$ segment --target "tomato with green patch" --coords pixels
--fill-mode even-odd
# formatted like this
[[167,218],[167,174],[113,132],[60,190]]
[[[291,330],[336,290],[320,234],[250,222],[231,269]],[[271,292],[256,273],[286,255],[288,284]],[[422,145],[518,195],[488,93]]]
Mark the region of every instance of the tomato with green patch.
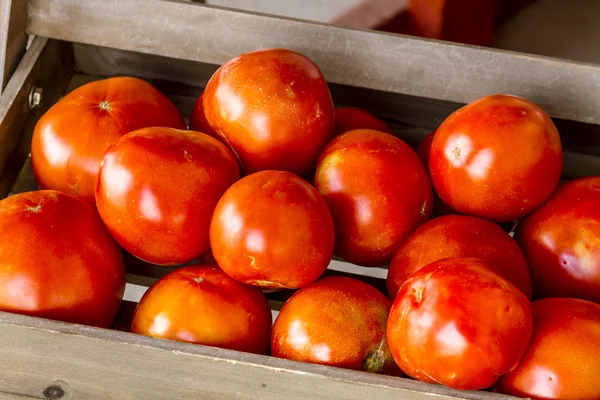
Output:
[[296,292],[284,305],[275,321],[272,332],[271,349],[273,356],[293,360],[377,373],[400,375],[401,373],[393,359],[386,339],[386,326],[391,303],[383,294],[373,287],[356,279],[344,277],[326,277]]

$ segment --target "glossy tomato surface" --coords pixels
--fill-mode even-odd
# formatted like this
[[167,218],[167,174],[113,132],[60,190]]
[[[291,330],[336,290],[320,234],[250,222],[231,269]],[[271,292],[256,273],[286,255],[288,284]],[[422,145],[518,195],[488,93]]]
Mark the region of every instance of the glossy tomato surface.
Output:
[[234,157],[224,144],[209,136],[198,132],[178,130],[169,128],[146,128],[129,133],[108,149],[104,157],[97,188],[96,201],[99,213],[112,235],[126,251],[147,262],[162,265],[174,265],[186,263],[198,257],[209,249],[209,229],[212,213],[219,199],[226,189],[239,178],[239,169]]
[[412,275],[401,288],[392,306],[388,323],[388,338],[394,358],[403,371],[414,378],[427,382],[437,382],[453,388],[471,390],[488,388],[494,384],[500,376],[514,369],[524,353],[532,334],[532,320],[530,303],[521,291],[495,273],[481,260],[474,258],[452,258],[432,263]]
[[222,65],[208,82],[204,95],[204,106],[206,117],[210,124],[230,145],[246,173],[268,170],[283,170],[303,175],[312,169],[320,152],[334,132],[334,108],[327,84],[317,65],[304,55],[285,49],[266,49],[243,54]]
[[392,134],[392,130],[382,121],[373,115],[359,108],[351,107],[340,107],[335,109],[335,129],[336,135],[357,129],[370,129]]
[[334,230],[332,218],[324,201],[317,191],[307,182],[294,174],[283,171],[262,171],[244,177],[228,189],[218,203],[213,216],[210,229],[210,237],[212,252],[219,265],[227,274],[244,283],[265,288],[299,288],[314,282],[325,271],[332,257],[334,245]]
[[372,130],[354,130],[336,137],[326,147],[319,159],[315,179],[315,186],[327,203],[334,219],[336,234],[336,254],[347,261],[364,266],[380,266],[388,263],[403,240],[418,226],[430,217],[432,205],[432,188],[426,171],[416,153],[403,141],[389,134]]
[[495,95],[482,98],[456,111],[443,122],[434,136],[429,161],[431,177],[436,190],[442,200],[452,208],[462,213],[480,217],[498,222],[505,222],[517,219],[531,212],[544,203],[554,191],[559,181],[563,163],[561,141],[554,123],[542,109],[526,99],[504,95]]
[[108,328],[118,312],[125,287],[125,270],[120,249],[106,230],[93,206],[73,196],[58,191],[43,190],[18,194],[0,201],[0,295],[0,310],[63,321]]
[[447,258],[462,257],[474,257],[482,259],[492,270],[514,284],[530,299],[532,293],[530,273],[525,258],[516,241],[497,225],[489,221],[474,217],[466,216],[451,215],[437,218],[428,221],[416,229],[402,244],[396,253],[390,265],[387,280],[388,295],[393,299],[401,286],[413,273],[433,262]]
[[596,400],[600,398],[600,344],[600,305],[584,300],[564,298],[553,298],[536,301],[532,305],[534,330],[531,342],[518,367],[510,373],[500,378],[497,389],[501,392],[517,396],[538,399],[587,400]]
[[295,293],[285,304],[277,317],[272,331],[271,350],[273,356],[293,360],[386,374],[400,374],[399,370],[393,359],[387,342],[386,331],[387,320],[391,303],[383,294],[373,287],[356,279],[344,277],[328,277],[319,280]]
[[189,125],[189,129],[195,131],[199,132],[204,133],[219,140],[220,141],[225,142],[224,138],[221,137],[211,126],[206,118],[203,101],[204,93],[202,93],[198,98],[194,105],[190,116]]
[[521,247],[531,267],[535,298],[554,297],[569,297],[586,299],[600,303],[600,177],[588,177],[574,180],[560,186],[548,202],[525,219],[518,228],[515,236]]
[[136,309],[131,328],[132,332],[154,337],[194,343],[265,355],[269,347],[272,317],[271,311],[265,295],[257,288],[241,284],[228,276],[216,266],[187,266],[170,273],[158,281],[145,293]]
[[186,129],[185,121],[172,102],[152,85],[140,79],[128,77],[115,77],[86,84],[74,90],[60,100],[41,117],[34,130],[31,148],[32,163],[36,180],[41,188],[58,190],[77,196],[93,204],[96,184],[102,156],[106,149],[127,133],[140,128],[158,126]]

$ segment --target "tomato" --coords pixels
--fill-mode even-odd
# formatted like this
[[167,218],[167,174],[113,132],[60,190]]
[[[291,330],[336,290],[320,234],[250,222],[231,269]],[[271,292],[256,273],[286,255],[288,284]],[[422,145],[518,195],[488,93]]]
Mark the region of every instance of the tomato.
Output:
[[335,109],[335,131],[336,135],[357,129],[370,129],[392,134],[393,132],[385,123],[373,115],[361,109],[352,107],[340,107]]
[[39,317],[106,328],[110,326],[118,312],[125,288],[125,271],[121,250],[108,233],[93,206],[71,195],[51,190],[41,190],[18,194],[0,201],[0,310]]
[[433,139],[429,162],[431,177],[436,190],[443,201],[459,212],[499,222],[511,221],[522,217],[542,205],[554,191],[559,181],[563,163],[561,141],[554,123],[542,109],[526,99],[504,95],[494,95],[482,98],[453,113],[439,127]]
[[302,175],[310,171],[322,149],[332,136],[334,127],[334,109],[327,83],[317,65],[304,55],[285,49],[266,49],[243,54],[222,65],[211,78],[204,93],[204,106],[206,117],[210,124],[229,144],[238,158],[245,172],[249,173],[265,170],[283,170]]
[[195,131],[199,132],[204,133],[222,142],[226,143],[224,139],[213,129],[207,120],[205,114],[203,102],[204,94],[202,93],[198,98],[194,105],[190,116],[189,125],[189,129]]
[[387,280],[388,295],[393,299],[401,286],[413,273],[433,262],[447,258],[462,257],[474,257],[482,259],[492,270],[515,285],[530,299],[532,291],[530,273],[524,256],[515,240],[498,226],[492,222],[474,217],[453,215],[440,217],[430,220],[419,227],[405,240],[396,253],[390,265]]
[[178,265],[189,262],[209,250],[209,229],[212,213],[219,199],[226,189],[239,178],[239,169],[234,157],[224,144],[207,135],[196,132],[157,127],[146,128],[129,133],[108,149],[102,161],[96,196],[98,210],[110,233],[125,250],[144,261],[161,265]]
[[389,300],[375,288],[356,279],[344,277],[326,277],[296,292],[283,306],[273,326],[271,338],[271,351],[273,356],[293,360],[386,374],[401,374],[393,359],[387,342],[386,333],[387,320],[391,304]]
[[215,266],[185,266],[170,273],[153,284],[143,296],[136,308],[131,327],[131,332],[153,337],[194,343],[252,353],[266,354],[269,346],[272,320],[271,310],[264,294],[257,288],[241,284],[228,276]]
[[431,148],[436,131],[433,131],[420,141],[417,149],[417,153],[428,170],[429,163],[429,159]]
[[354,130],[338,136],[331,141],[324,150],[317,164],[315,187],[322,194],[330,209],[334,220],[336,232],[336,254],[347,261],[364,266],[381,266],[390,262],[393,255],[401,243],[416,227],[429,218],[432,206],[432,189],[425,169],[415,152],[403,141],[391,135],[373,130]]
[[561,186],[547,203],[526,218],[518,228],[515,236],[523,251],[531,268],[535,298],[554,297],[569,297],[585,299],[600,303],[600,177],[588,177],[571,181]]
[[266,170],[246,176],[230,187],[219,201],[214,212],[210,228],[210,239],[212,252],[219,266],[230,276],[244,283],[265,288],[300,288],[313,282],[322,275],[331,260],[334,246],[334,230],[332,218],[324,201],[316,190],[308,183],[290,172]]
[[88,83],[74,90],[60,100],[43,115],[35,126],[31,148],[32,165],[38,185],[42,188],[59,190],[79,197],[92,204],[94,203],[95,188],[103,154],[107,148],[125,134],[142,127],[159,126],[186,129],[185,121],[172,102],[152,85],[140,79],[128,77],[116,77]]
[[530,302],[519,289],[493,272],[482,260],[474,258],[451,258],[432,263],[416,272],[404,283],[392,305],[388,322],[388,339],[393,356],[402,370],[409,375],[424,382],[439,383],[457,389],[472,390],[488,388],[496,382],[499,376],[514,370],[526,349],[532,334],[532,320]]
[[600,399],[600,357],[600,305],[583,300],[564,298],[552,298],[536,301],[532,305],[534,331],[531,342],[518,367],[510,373],[501,377],[497,385],[498,391],[522,397],[538,399],[595,400]]

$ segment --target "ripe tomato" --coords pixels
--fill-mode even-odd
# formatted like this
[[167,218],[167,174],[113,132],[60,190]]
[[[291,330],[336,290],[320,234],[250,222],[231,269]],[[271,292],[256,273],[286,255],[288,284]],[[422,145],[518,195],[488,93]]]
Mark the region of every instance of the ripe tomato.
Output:
[[548,202],[525,219],[518,228],[515,236],[527,259],[531,269],[535,298],[554,297],[571,297],[600,302],[600,177],[589,177],[575,180],[560,186]]
[[228,275],[244,283],[265,288],[300,288],[313,282],[325,271],[332,257],[334,245],[334,230],[332,218],[324,201],[315,189],[305,181],[292,173],[281,171],[262,171],[244,177],[229,188],[217,204],[210,227],[210,241],[213,254],[219,265]]
[[431,177],[436,190],[442,200],[452,208],[460,212],[500,222],[515,220],[529,213],[544,203],[555,189],[559,181],[563,163],[561,141],[554,123],[542,109],[528,100],[513,96],[494,95],[482,98],[460,109],[447,118],[438,129],[433,140],[429,162]]
[[125,288],[125,270],[120,249],[109,235],[93,207],[87,203],[75,197],[58,191],[42,190],[18,194],[0,201],[0,310],[57,320],[108,328],[118,312]]
[[272,356],[293,360],[386,374],[401,374],[389,350],[386,334],[387,320],[391,303],[385,296],[372,286],[355,279],[343,277],[327,277],[319,280],[295,293],[283,306],[273,326],[271,341]]
[[429,166],[429,159],[431,148],[436,131],[434,131],[422,139],[417,148],[417,153],[428,170]]
[[334,109],[327,83],[316,64],[301,54],[285,49],[266,49],[240,55],[221,66],[211,78],[204,93],[204,107],[207,119],[211,125],[230,145],[246,173],[264,170],[284,170],[303,175],[313,167],[320,152],[333,134],[334,122]]
[[257,288],[241,284],[228,276],[215,266],[187,266],[173,271],[153,284],[139,302],[134,315],[131,328],[132,332],[152,337],[182,341],[259,354],[265,354],[269,348],[272,314],[265,295]]
[[540,399],[583,400],[596,400],[600,398],[600,331],[600,305],[584,300],[561,298],[553,298],[536,301],[532,305],[534,330],[531,342],[518,367],[510,373],[500,378],[496,388],[501,392],[522,397]]
[[515,240],[498,226],[492,222],[474,217],[454,215],[436,218],[429,221],[417,228],[401,245],[391,262],[387,279],[388,295],[394,299],[401,285],[416,271],[435,261],[447,258],[462,257],[473,257],[480,258],[495,272],[515,285],[530,299],[532,293],[530,274],[525,258]]
[[205,134],[168,128],[145,128],[126,135],[107,150],[102,162],[96,196],[98,210],[110,233],[125,250],[144,261],[161,265],[176,265],[188,262],[198,257],[209,249],[209,229],[212,213],[219,199],[226,189],[239,178],[239,169],[234,157],[224,144]]
[[322,194],[330,209],[334,220],[336,232],[336,254],[347,261],[364,266],[380,266],[388,263],[401,243],[416,227],[429,218],[432,206],[432,189],[425,169],[415,152],[401,140],[389,134],[372,130],[354,130],[336,137],[326,147],[319,159],[315,179],[315,187]]
[[74,90],[55,104],[38,122],[34,131],[31,148],[32,165],[37,182],[41,188],[59,190],[79,197],[92,204],[101,160],[106,149],[123,135],[139,128],[154,126],[161,126],[186,129],[185,121],[172,102],[152,85],[140,79],[128,77],[116,77],[88,83]]
[[495,273],[481,260],[474,258],[451,258],[432,263],[413,274],[401,288],[391,308],[388,324],[388,338],[394,358],[403,371],[414,378],[427,382],[436,382],[458,389],[473,390],[487,388],[494,384],[500,376],[513,370],[524,353],[532,334],[532,319],[529,301],[521,291]]
[[194,105],[193,109],[190,116],[189,125],[190,130],[199,132],[204,133],[220,141],[225,143],[224,139],[212,128],[206,118],[203,104],[204,92],[198,98]]
[[335,131],[336,135],[357,129],[370,129],[392,134],[393,132],[385,123],[373,115],[361,109],[352,107],[340,107],[335,109]]

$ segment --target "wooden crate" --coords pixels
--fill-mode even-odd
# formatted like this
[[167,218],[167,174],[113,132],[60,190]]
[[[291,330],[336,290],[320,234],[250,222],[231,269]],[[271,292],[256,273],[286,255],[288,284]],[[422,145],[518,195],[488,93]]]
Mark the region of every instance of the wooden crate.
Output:
[[[486,94],[503,92],[524,96],[540,104],[555,120],[562,134],[565,153],[564,178],[600,174],[600,67],[552,59],[292,20],[217,8],[188,2],[155,0],[0,0],[2,13],[1,74],[10,78],[0,97],[0,197],[35,188],[28,159],[32,130],[38,118],[66,92],[84,83],[107,76],[132,75],[150,80],[171,98],[186,116],[216,66],[243,52],[268,47],[284,47],[300,51],[316,61],[330,83],[335,104],[361,106],[386,120],[400,137],[413,145],[459,106]],[[345,370],[141,336],[126,332],[135,303],[124,302],[114,330],[106,330],[0,312],[0,399],[46,398],[55,399],[365,399],[507,399],[511,397],[483,391],[464,392],[412,380]],[[366,269],[334,261],[328,273],[356,276],[384,290],[385,269]],[[146,287],[170,270],[129,261],[128,283]],[[289,291],[270,294],[271,306],[276,310],[289,295]],[[34,36],[25,53],[26,34]],[[44,95],[38,103],[41,88]]]

